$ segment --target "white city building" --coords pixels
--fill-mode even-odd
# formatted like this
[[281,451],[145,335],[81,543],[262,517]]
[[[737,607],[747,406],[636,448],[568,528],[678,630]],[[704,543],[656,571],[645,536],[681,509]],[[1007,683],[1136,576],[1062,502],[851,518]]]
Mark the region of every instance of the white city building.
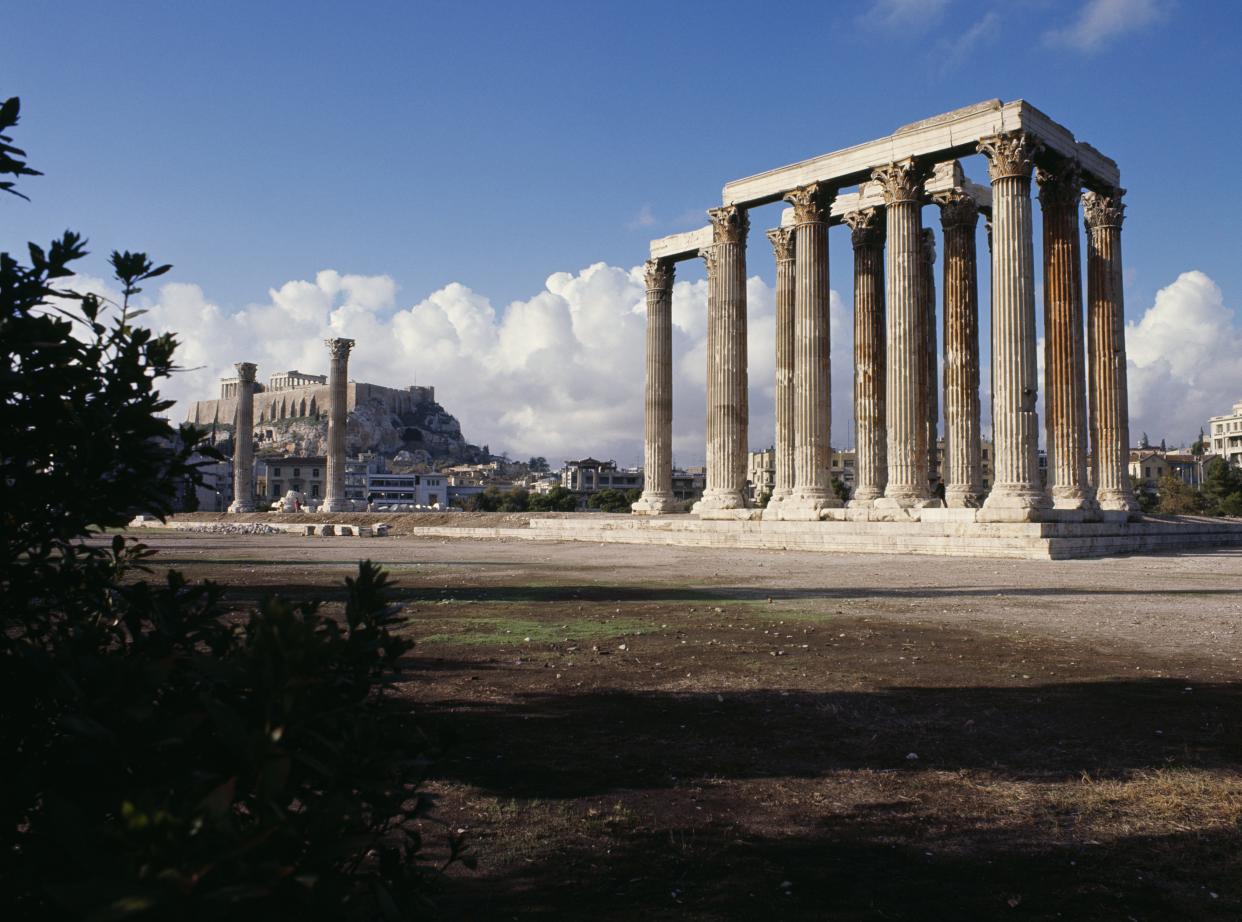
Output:
[[1231,466],[1242,467],[1242,401],[1233,405],[1231,414],[1209,418],[1209,453],[1223,457]]

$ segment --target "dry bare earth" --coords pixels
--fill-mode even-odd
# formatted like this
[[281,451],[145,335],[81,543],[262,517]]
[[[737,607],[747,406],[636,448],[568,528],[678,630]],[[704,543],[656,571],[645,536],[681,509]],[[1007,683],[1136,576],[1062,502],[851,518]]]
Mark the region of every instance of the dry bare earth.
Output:
[[1019,562],[510,542],[145,533],[165,564],[233,585],[240,604],[272,590],[339,600],[339,580],[365,555],[392,569],[417,647],[406,692],[413,707],[455,740],[426,788],[435,800],[428,841],[442,843],[444,829],[465,830],[480,861],[477,872],[454,866],[438,899],[446,918],[1235,919],[1242,917],[1242,796],[1238,625],[1242,620],[1242,552],[1064,562]]

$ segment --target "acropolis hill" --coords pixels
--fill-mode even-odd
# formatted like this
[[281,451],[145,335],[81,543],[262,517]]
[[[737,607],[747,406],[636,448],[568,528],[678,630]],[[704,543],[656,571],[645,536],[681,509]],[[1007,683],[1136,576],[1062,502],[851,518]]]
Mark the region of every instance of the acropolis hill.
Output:
[[[372,452],[390,457],[402,451],[409,452],[415,461],[426,463],[437,461],[485,461],[486,450],[465,442],[458,420],[435,401],[435,387],[412,385],[400,388],[349,380],[345,390],[347,414],[346,449],[349,454]],[[266,385],[254,382],[253,431],[260,450],[322,456],[326,451],[327,419],[330,403],[328,377],[290,370],[272,373]],[[239,379],[235,376],[221,379],[219,397],[192,402],[186,420],[201,427],[231,431],[236,420]]]

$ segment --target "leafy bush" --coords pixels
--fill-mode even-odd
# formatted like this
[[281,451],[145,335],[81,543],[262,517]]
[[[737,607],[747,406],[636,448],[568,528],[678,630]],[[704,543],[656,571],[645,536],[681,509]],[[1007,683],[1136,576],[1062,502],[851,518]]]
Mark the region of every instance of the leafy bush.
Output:
[[553,511],[568,512],[576,511],[577,505],[577,494],[562,485],[557,485],[545,494],[534,493],[529,496],[529,510],[533,512],[549,512]]
[[1158,514],[1183,515],[1198,515],[1204,512],[1205,504],[1201,493],[1175,476],[1166,475],[1160,479],[1158,486],[1159,500],[1154,511]]
[[610,513],[626,513],[630,511],[632,503],[636,502],[641,496],[641,490],[635,490],[623,491],[611,488],[607,488],[591,494],[587,500],[587,507]]
[[[111,262],[125,297],[115,312],[96,297],[54,287],[86,251],[82,238],[70,232],[46,249],[31,245],[29,267],[0,253],[0,351],[6,355],[0,413],[0,509],[5,554],[0,559],[0,734],[6,743],[1,918],[353,919],[408,918],[422,906],[423,879],[413,815],[418,802],[415,786],[429,747],[407,711],[388,694],[409,643],[395,633],[396,615],[383,601],[387,578],[368,562],[348,584],[344,622],[323,616],[315,603],[292,604],[274,597],[240,617],[222,607],[222,589],[210,584],[191,586],[174,571],[155,585],[139,578],[153,552],[133,540],[89,541],[100,529],[123,524],[137,511],[166,514],[185,481],[200,477],[188,460],[203,434],[169,426],[157,385],[172,372],[176,340],[133,325],[129,302],[141,282],[166,272],[139,253],[113,253]],[[16,99],[0,106],[0,173],[30,175],[3,131],[17,122]]]
[[1202,493],[1206,511],[1211,515],[1242,516],[1242,471],[1230,466],[1223,458],[1215,457],[1209,460],[1205,466]]

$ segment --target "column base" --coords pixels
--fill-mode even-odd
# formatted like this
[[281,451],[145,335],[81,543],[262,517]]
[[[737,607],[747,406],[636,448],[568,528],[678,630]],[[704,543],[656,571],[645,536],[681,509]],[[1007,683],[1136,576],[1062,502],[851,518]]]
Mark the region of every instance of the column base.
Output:
[[977,521],[981,522],[1014,523],[1047,521],[1052,505],[1046,494],[1042,491],[1019,487],[1007,487],[999,485],[994,487],[979,511]]
[[1078,488],[1062,488],[1054,487],[1051,491],[1051,498],[1053,517],[1055,521],[1095,522],[1100,520],[1100,508],[1091,492]]
[[841,508],[844,504],[830,489],[796,490],[780,505],[780,518],[789,521],[819,521],[824,510]]
[[[742,490],[706,490],[701,499],[692,506],[691,513],[703,517],[708,517],[713,513],[728,512],[732,513],[738,510],[746,510],[750,507]],[[724,518],[736,518],[736,515],[728,515]]]
[[853,507],[870,506],[877,500],[884,496],[884,488],[876,486],[859,486],[855,490],[847,506]]
[[951,508],[979,509],[983,504],[984,498],[982,489],[965,485],[947,485],[945,493],[945,507]]
[[352,501],[345,499],[340,499],[332,498],[330,499],[325,499],[319,510],[322,513],[339,513],[352,511]]
[[1112,489],[1102,489],[1097,492],[1096,498],[1100,509],[1104,512],[1124,512],[1133,519],[1141,517],[1141,508],[1138,504],[1132,492],[1128,490]]
[[943,507],[943,502],[938,498],[927,494],[904,490],[894,490],[875,500],[871,507],[870,519],[874,521],[920,521],[922,509],[934,509]]
[[227,510],[228,514],[251,513],[256,512],[256,506],[253,502],[237,501],[233,501],[229,506]]
[[671,493],[645,493],[630,507],[634,515],[664,515],[677,512],[680,506]]

